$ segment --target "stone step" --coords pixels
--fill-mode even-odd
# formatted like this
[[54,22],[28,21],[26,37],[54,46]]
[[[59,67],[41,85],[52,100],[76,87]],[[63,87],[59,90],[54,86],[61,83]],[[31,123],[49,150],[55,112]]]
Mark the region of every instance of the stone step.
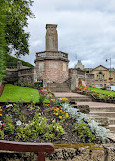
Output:
[[109,118],[107,117],[97,115],[91,114],[90,113],[86,115],[91,119],[94,120],[99,123],[99,125],[106,127],[108,127],[109,123]]
[[61,86],[48,86],[49,90],[51,88],[68,88],[68,86],[63,85]]
[[92,106],[94,107],[90,106],[90,111],[93,112],[101,112],[99,111],[104,112],[115,112],[115,107],[106,107],[100,106],[96,107],[98,106]]
[[99,123],[99,125],[103,126],[110,130],[111,132],[115,133],[115,117],[110,117],[102,116],[94,114],[90,114],[92,113],[86,115],[93,120],[94,120]]
[[109,125],[110,132],[111,131],[113,131],[115,134],[115,125]]
[[111,132],[113,131],[109,132],[108,137],[109,138],[113,140],[115,143],[115,131]]
[[[70,101],[75,101],[76,105],[77,103],[78,102],[87,102],[91,101],[91,98],[89,97],[65,97]],[[58,98],[60,98],[59,96]]]
[[109,117],[109,121],[111,125],[115,125],[115,117]]
[[115,117],[115,112],[90,112],[90,114],[99,115],[99,116],[110,117]]
[[70,90],[67,84],[68,83],[63,82],[65,83],[48,83],[47,86],[52,92],[70,92]]
[[66,88],[48,88],[53,92],[70,92],[70,89]]

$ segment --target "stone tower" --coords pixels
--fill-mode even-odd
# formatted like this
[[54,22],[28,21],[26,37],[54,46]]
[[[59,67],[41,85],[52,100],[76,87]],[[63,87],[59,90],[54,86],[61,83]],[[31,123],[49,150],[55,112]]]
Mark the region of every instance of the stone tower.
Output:
[[76,64],[75,68],[80,68],[82,71],[84,69],[84,65],[82,64],[81,60],[78,60],[77,64]]
[[37,52],[36,55],[35,65],[36,73],[36,81],[43,80],[43,83],[44,81],[46,86],[47,84],[48,83],[62,83],[68,79],[68,54],[60,51],[58,51],[58,36],[56,28],[57,28],[57,25],[53,24],[47,24],[46,27],[46,51],[41,52]]
[[47,24],[46,27],[46,51],[58,51],[58,37],[56,27],[57,29],[57,25],[49,24]]

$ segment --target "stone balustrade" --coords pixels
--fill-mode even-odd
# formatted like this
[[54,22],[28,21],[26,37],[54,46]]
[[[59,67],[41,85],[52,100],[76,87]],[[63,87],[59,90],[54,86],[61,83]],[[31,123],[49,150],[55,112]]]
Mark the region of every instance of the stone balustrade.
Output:
[[61,59],[69,61],[68,60],[68,54],[63,52],[57,51],[43,51],[45,52],[40,52],[36,53],[36,60],[47,59]]

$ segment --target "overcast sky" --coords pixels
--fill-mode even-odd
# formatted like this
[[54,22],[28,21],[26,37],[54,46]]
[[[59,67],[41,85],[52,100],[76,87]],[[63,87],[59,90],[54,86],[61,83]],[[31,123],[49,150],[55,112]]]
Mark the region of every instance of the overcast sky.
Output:
[[106,67],[110,67],[110,62],[105,62],[105,59],[109,59],[111,56],[112,62],[112,67],[115,67],[115,0],[34,0],[33,6],[31,9],[35,15],[36,19],[29,19],[28,22],[29,23],[27,31],[31,34],[29,42],[30,44],[30,52],[29,56],[22,57],[22,59],[31,63],[34,65],[35,53],[45,50],[45,38],[46,30],[45,28],[46,24],[56,24],[58,25],[57,29],[58,33],[58,50],[69,53],[69,67],[74,67],[78,60],[81,60],[83,65],[87,67],[93,68],[101,64]]

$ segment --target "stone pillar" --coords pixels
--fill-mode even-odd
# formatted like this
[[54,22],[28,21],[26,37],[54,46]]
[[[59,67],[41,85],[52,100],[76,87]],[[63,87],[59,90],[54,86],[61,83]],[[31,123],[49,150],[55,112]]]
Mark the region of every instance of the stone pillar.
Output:
[[56,27],[57,29],[57,25],[51,24],[46,24],[46,51],[58,51],[58,37]]
[[22,63],[23,62],[19,61],[17,63],[17,67],[18,71],[20,69],[22,69]]

